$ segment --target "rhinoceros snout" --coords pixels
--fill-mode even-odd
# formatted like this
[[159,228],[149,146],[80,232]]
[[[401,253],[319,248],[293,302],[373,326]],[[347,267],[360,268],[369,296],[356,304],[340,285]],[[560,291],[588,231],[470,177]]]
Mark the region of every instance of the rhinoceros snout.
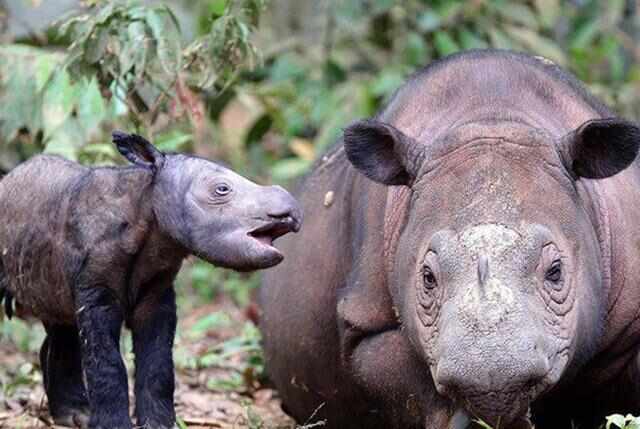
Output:
[[491,424],[500,423],[501,427],[516,419],[524,416],[529,408],[531,402],[544,388],[547,384],[545,380],[550,370],[549,360],[543,353],[531,352],[515,357],[508,352],[503,352],[502,356],[497,358],[489,354],[474,360],[469,354],[462,360],[460,356],[444,356],[440,359],[434,372],[435,384],[440,394],[447,396],[466,406],[472,414]]
[[267,189],[269,195],[267,207],[267,217],[290,223],[292,231],[296,232],[300,229],[303,219],[302,209],[299,204],[289,193],[279,186],[272,186]]

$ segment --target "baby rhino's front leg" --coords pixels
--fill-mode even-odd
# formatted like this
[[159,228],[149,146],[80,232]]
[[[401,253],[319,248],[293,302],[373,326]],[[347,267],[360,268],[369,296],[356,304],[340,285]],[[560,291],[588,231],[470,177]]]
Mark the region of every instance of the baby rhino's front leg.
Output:
[[136,369],[135,382],[136,407],[135,412],[138,426],[152,428],[173,428],[175,421],[175,415],[173,398],[175,385],[174,378],[174,369],[172,355],[172,348],[177,323],[175,297],[174,289],[170,286],[159,296],[149,296],[136,308],[131,328],[133,332],[133,343]]
[[128,429],[132,428],[129,412],[128,385],[126,369],[119,352],[119,341],[123,318],[122,309],[110,290],[104,287],[81,282],[76,291],[76,315],[79,332],[82,366],[85,378],[91,415],[89,425],[93,429]]

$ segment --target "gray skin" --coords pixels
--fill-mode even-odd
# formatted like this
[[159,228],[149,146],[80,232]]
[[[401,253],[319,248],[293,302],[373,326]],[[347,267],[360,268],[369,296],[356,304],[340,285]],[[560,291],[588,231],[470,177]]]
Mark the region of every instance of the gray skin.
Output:
[[118,348],[120,331],[123,322],[132,330],[136,363],[136,417],[138,426],[158,428],[174,426],[172,347],[176,321],[173,282],[185,256],[194,254],[215,265],[245,271],[269,268],[281,262],[284,256],[272,245],[275,238],[299,229],[302,217],[298,203],[283,189],[277,186],[260,186],[211,161],[181,154],[164,154],[139,136],[115,132],[114,140],[120,152],[135,165],[126,167],[90,168],[53,156],[37,156],[17,167],[0,181],[0,292],[9,311],[14,298],[18,317],[36,317],[44,323],[48,335],[41,351],[43,375],[51,413],[56,423],[99,428],[131,428],[126,372]]
[[638,354],[640,343],[640,263],[640,171],[636,157],[640,140],[638,125],[620,119],[588,94],[574,78],[545,59],[501,51],[474,51],[456,55],[433,64],[411,77],[374,119],[359,121],[345,129],[343,140],[318,163],[297,193],[308,215],[300,238],[283,240],[281,249],[288,260],[265,275],[261,299],[266,366],[283,398],[283,408],[300,422],[325,418],[330,428],[466,428],[474,417],[503,429],[526,428],[533,422],[537,428],[596,427],[610,412],[640,413]]

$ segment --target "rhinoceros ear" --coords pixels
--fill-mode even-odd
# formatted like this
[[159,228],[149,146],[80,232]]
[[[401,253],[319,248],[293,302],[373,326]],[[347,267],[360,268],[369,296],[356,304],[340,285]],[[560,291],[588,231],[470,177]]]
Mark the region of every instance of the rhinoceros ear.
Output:
[[609,177],[625,169],[636,159],[640,145],[640,128],[631,122],[616,118],[589,120],[563,138],[560,144],[560,152],[565,167],[577,177],[581,177],[593,179],[599,179]]
[[164,154],[143,137],[136,134],[129,134],[117,130],[112,132],[112,139],[118,150],[124,157],[134,164],[149,168],[154,171],[160,168],[164,162]]
[[420,164],[419,160],[420,156],[419,145],[410,137],[391,125],[375,120],[369,119],[355,122],[344,130],[344,149],[349,160],[362,174],[375,181],[387,185],[411,185],[417,173],[416,169]]

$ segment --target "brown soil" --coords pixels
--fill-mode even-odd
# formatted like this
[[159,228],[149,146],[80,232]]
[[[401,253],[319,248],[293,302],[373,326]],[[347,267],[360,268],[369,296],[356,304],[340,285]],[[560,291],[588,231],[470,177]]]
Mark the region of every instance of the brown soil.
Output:
[[[176,361],[177,386],[175,400],[177,414],[187,428],[248,428],[257,429],[294,428],[295,424],[281,411],[277,393],[253,378],[251,372],[245,375],[247,383],[229,390],[217,390],[206,387],[213,380],[223,380],[239,373],[246,365],[247,356],[239,353],[227,357],[221,365],[195,369]],[[5,383],[5,391],[0,391],[0,428],[61,428],[53,424],[48,414],[46,397],[43,390],[37,351],[20,352],[14,344],[0,341],[0,381]],[[242,327],[247,320],[247,314],[229,301],[223,301],[218,303],[195,308],[181,318],[178,329],[180,334],[176,346],[180,353],[192,360],[202,356],[214,346],[240,334]],[[203,317],[214,312],[221,312],[228,315],[231,322],[220,328],[210,329],[195,338],[188,334],[195,323]],[[130,354],[126,359],[130,374],[133,367]],[[30,375],[20,382],[18,374],[26,372]],[[18,384],[7,392],[6,385]]]

